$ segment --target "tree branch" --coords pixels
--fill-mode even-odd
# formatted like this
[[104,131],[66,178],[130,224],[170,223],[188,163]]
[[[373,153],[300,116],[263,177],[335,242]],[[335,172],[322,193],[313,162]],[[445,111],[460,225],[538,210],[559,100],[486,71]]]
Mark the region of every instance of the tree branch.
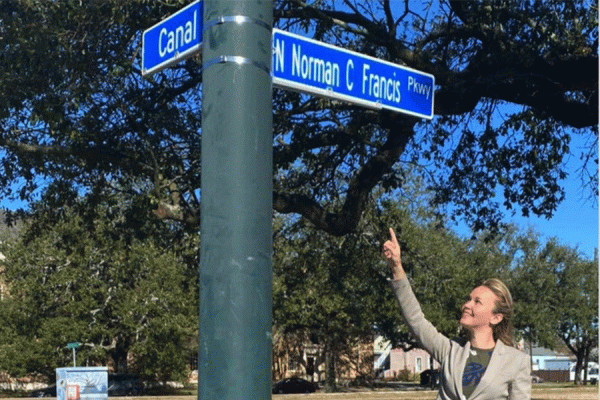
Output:
[[329,212],[320,205],[317,201],[302,194],[290,194],[274,190],[273,205],[275,210],[281,213],[299,213],[314,224],[317,228],[337,236],[342,236],[354,230],[359,222],[369,195],[374,187],[378,184],[383,176],[391,171],[392,167],[398,160],[410,139],[414,134],[414,127],[418,120],[413,118],[405,117],[391,112],[383,111],[380,115],[382,127],[390,132],[387,140],[376,155],[371,158],[360,170],[350,183],[343,206],[339,212],[335,213]]

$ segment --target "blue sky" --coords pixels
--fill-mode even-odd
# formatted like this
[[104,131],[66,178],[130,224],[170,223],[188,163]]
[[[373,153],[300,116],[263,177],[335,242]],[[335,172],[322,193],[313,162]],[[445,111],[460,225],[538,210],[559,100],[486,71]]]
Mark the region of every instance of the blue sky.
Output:
[[598,230],[599,225],[598,206],[598,198],[592,200],[585,197],[589,194],[582,193],[579,177],[574,176],[565,182],[566,198],[559,206],[554,216],[550,219],[535,217],[526,218],[517,216],[508,218],[507,221],[513,222],[524,230],[530,227],[547,239],[553,237],[557,238],[559,243],[578,248],[588,257],[592,259],[594,255],[594,250],[598,248],[599,235]]
[[[573,248],[577,247],[584,255],[592,259],[599,242],[599,228],[598,197],[590,198],[591,194],[589,190],[582,189],[582,182],[578,170],[582,168],[582,164],[578,157],[578,155],[586,145],[583,138],[579,135],[572,135],[571,150],[576,154],[569,157],[566,166],[569,176],[562,183],[565,190],[565,199],[558,207],[552,218],[548,219],[534,216],[524,217],[518,215],[512,216],[507,214],[504,222],[513,223],[519,227],[523,232],[530,228],[541,235],[543,239],[556,238],[559,243]],[[469,235],[468,228],[458,227],[457,232],[462,235]],[[598,149],[596,148],[596,159],[598,156]],[[587,168],[598,167],[594,165]]]
[[[516,216],[508,219],[524,229],[531,227],[546,238],[556,237],[561,244],[577,247],[587,256],[591,259],[594,255],[594,251],[598,248],[599,232],[598,197],[590,198],[591,193],[582,189],[582,183],[578,170],[583,167],[578,155],[586,145],[583,138],[579,135],[572,135],[571,150],[576,154],[567,160],[568,179],[563,182],[566,198],[559,206],[553,217],[549,219],[534,217],[525,218]],[[588,169],[592,167],[597,167],[597,165],[587,165]],[[596,160],[598,157],[598,150],[596,146]]]

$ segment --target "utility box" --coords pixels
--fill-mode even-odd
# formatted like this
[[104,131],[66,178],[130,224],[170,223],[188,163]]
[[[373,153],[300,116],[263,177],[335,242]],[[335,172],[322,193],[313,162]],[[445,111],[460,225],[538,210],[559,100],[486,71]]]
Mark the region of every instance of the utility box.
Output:
[[108,374],[107,367],[67,367],[56,369],[57,400],[108,400]]

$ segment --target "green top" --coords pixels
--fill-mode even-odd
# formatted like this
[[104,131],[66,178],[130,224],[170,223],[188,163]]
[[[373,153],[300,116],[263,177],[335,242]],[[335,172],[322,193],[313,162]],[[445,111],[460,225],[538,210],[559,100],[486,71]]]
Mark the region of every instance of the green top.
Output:
[[467,360],[463,374],[462,385],[463,383],[463,393],[467,399],[470,397],[479,383],[489,364],[493,350],[494,349],[485,349],[470,348],[470,354]]

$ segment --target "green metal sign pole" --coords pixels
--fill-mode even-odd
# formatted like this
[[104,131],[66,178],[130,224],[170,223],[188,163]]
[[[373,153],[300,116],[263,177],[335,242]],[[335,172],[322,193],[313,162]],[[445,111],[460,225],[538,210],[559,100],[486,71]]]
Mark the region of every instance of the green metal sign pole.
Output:
[[73,357],[73,366],[76,367],[76,348],[78,348],[81,344],[78,342],[71,342],[67,344],[67,349],[72,349]]
[[204,0],[202,135],[201,227],[199,341],[199,383],[198,398],[204,400],[250,400],[271,399],[272,247],[272,85],[270,73],[271,49],[272,1],[248,0]]

